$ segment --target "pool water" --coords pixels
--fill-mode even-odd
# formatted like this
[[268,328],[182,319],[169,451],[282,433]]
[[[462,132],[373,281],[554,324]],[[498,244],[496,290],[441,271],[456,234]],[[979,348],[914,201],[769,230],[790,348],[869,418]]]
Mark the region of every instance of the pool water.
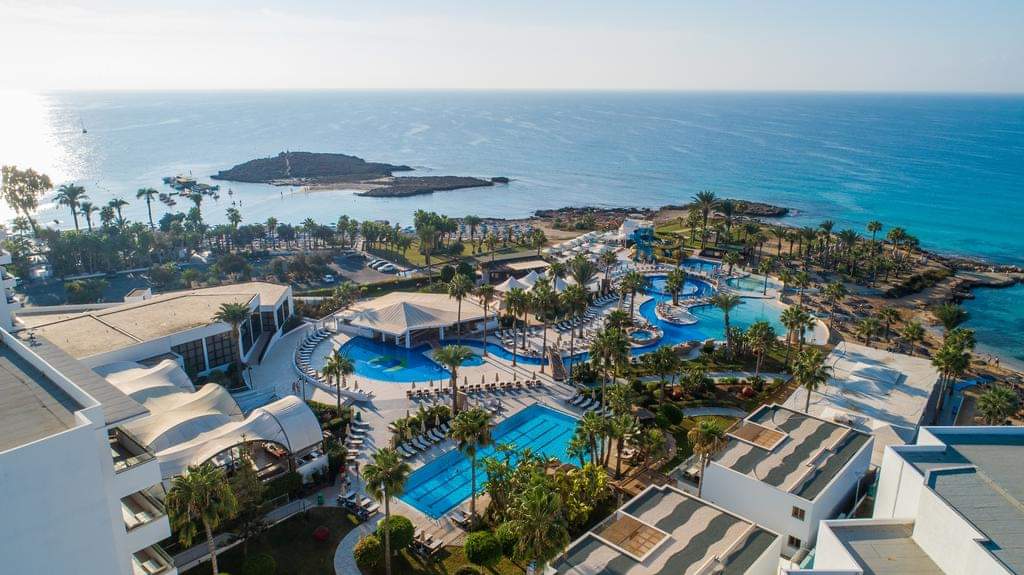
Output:
[[[481,490],[487,477],[481,462],[483,458],[494,455],[498,444],[514,444],[518,450],[529,448],[535,453],[569,462],[567,446],[575,431],[577,418],[539,404],[533,404],[499,423],[492,430],[492,445],[480,450],[477,455],[477,491]],[[412,473],[407,480],[401,500],[432,518],[439,518],[471,496],[471,460],[456,449],[452,449],[426,464]]]
[[[747,276],[735,278],[730,278],[725,282],[729,286],[742,291],[763,292],[765,287],[764,276],[758,275],[751,275]],[[781,286],[769,278],[767,285],[768,289],[777,289]]]
[[[409,349],[386,342],[382,342],[359,336],[352,338],[339,349],[340,353],[349,357],[353,361],[356,375],[377,380],[402,383],[421,382],[450,378],[450,372],[425,354],[430,350],[430,346],[424,345]],[[460,365],[466,367],[484,365],[484,360],[479,353],[474,353]],[[444,341],[443,345],[453,345],[455,341]]]
[[654,333],[648,330],[635,330],[630,333],[631,338],[638,341],[644,341],[652,339],[654,337]]
[[[697,279],[687,278],[679,297],[686,297],[697,296],[702,297],[712,295],[713,289],[711,285],[706,282]],[[667,276],[663,275],[658,275],[654,276],[648,276],[648,285],[645,292],[651,294],[670,295],[666,287],[666,282]]]
[[681,263],[681,267],[690,270],[698,271],[711,274],[722,266],[719,262],[710,261],[697,258],[686,258]]
[[[461,345],[469,348],[475,352],[476,357],[480,358],[480,363],[475,365],[480,365],[484,363],[483,358],[479,355],[483,353],[484,345],[481,341],[469,340],[463,340],[460,344],[453,340],[444,340],[440,342],[442,346],[453,345]],[[497,344],[490,342],[486,344],[488,354],[510,362],[512,361],[513,356],[512,352]],[[521,346],[517,355],[517,363],[532,365],[536,365],[547,364],[547,361],[537,357],[524,357],[521,353]],[[470,365],[467,362],[462,365]]]

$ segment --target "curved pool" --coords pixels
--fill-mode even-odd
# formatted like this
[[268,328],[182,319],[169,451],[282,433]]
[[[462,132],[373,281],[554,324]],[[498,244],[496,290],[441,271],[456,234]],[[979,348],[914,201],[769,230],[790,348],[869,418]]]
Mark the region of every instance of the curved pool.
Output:
[[[738,290],[762,293],[765,288],[765,277],[760,275],[749,275],[747,276],[730,278],[725,281],[727,285]],[[768,289],[777,289],[781,287],[778,283],[768,277],[767,285]]]
[[[423,382],[430,380],[446,380],[450,378],[450,372],[442,366],[432,360],[426,353],[430,351],[430,346],[424,345],[409,349],[386,342],[377,341],[361,336],[352,338],[340,347],[339,353],[348,356],[353,362],[355,375],[377,380],[402,383]],[[476,366],[483,365],[484,361],[480,354],[475,354],[463,362],[462,366]]]

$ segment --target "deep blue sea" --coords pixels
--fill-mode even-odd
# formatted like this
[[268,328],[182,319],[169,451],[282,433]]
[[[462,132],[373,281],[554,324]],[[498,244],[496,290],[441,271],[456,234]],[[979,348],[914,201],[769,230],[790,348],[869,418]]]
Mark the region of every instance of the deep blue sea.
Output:
[[[510,186],[449,192],[404,199],[360,198],[347,191],[305,193],[262,185],[223,183],[236,193],[203,205],[207,220],[219,222],[232,201],[240,202],[244,220],[257,221],[272,215],[283,221],[335,221],[340,214],[410,224],[413,211],[422,208],[453,215],[524,216],[535,210],[569,205],[650,206],[684,202],[699,189],[795,208],[791,223],[816,224],[825,218],[861,230],[869,219],[904,227],[928,248],[1024,265],[1024,96],[813,94],[645,93],[177,92],[114,93],[54,93],[0,97],[0,117],[6,128],[0,140],[0,162],[35,166],[62,181],[73,180],[86,186],[94,201],[121,195],[132,200],[137,187],[161,187],[160,177],[190,172],[200,178],[240,162],[286,150],[345,152],[375,161],[409,164],[422,174],[513,177]],[[992,332],[986,341],[1024,358],[1024,333]],[[67,210],[49,209],[42,218],[71,225]],[[145,206],[134,201],[125,215],[143,219]],[[1024,318],[1024,304],[1012,297],[1014,317]],[[972,306],[975,316],[988,299],[987,295]]]

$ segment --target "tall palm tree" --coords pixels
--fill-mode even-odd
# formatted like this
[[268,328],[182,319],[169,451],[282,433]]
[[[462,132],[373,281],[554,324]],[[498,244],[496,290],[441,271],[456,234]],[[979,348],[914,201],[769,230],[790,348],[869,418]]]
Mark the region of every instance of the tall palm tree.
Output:
[[468,215],[463,218],[463,223],[469,228],[470,234],[470,241],[472,242],[474,239],[476,230],[478,226],[482,223],[482,219],[480,217],[473,215]]
[[755,372],[755,379],[759,377],[760,372],[765,356],[770,353],[777,340],[777,335],[771,324],[763,320],[759,320],[752,324],[748,329],[746,333],[749,348],[756,357]]
[[968,318],[968,313],[961,306],[951,303],[943,303],[933,308],[932,313],[942,324],[946,332],[948,332],[965,322]]
[[129,202],[122,198],[115,198],[108,201],[108,206],[115,210],[117,214],[117,218],[119,223],[123,224],[124,220],[122,212],[123,207],[127,206]]
[[871,233],[871,242],[874,246],[876,239],[876,234],[884,228],[882,223],[876,220],[872,220],[867,223],[866,227],[867,231]]
[[[581,284],[577,283],[567,287],[561,295],[561,302],[563,307],[571,317],[576,318],[582,315],[587,309],[589,305],[589,294]],[[573,381],[572,375],[573,371],[573,357],[575,354],[575,345],[576,327],[570,327],[570,339],[569,368],[568,379],[570,383]],[[579,328],[582,329],[582,321]]]
[[90,232],[93,228],[92,221],[92,215],[100,210],[99,208],[92,203],[87,201],[81,201],[79,204],[79,210],[85,218],[87,223],[87,227]]
[[891,335],[891,328],[893,323],[898,322],[901,318],[899,311],[895,308],[886,306],[879,311],[877,317],[882,322],[886,341],[889,342]]
[[366,488],[372,497],[384,505],[385,513],[384,528],[385,548],[385,570],[387,575],[391,575],[390,522],[390,498],[402,495],[405,485],[412,468],[400,457],[396,450],[389,448],[380,448],[373,454],[371,462],[365,465],[362,472],[366,484]]
[[495,289],[493,285],[485,283],[476,288],[474,292],[476,296],[482,304],[484,312],[484,325],[483,342],[484,340],[483,353],[484,357],[488,356],[487,346],[488,332],[488,315],[489,307],[495,297]]
[[865,345],[870,345],[874,336],[878,334],[881,326],[877,318],[873,317],[867,317],[860,320],[857,325],[855,330],[858,336],[864,339]]
[[577,423],[577,432],[586,438],[589,446],[590,458],[591,464],[597,464],[599,460],[598,439],[604,434],[605,419],[594,411],[587,411]]
[[788,307],[781,312],[780,317],[780,321],[787,330],[787,350],[784,363],[788,366],[793,346],[802,335],[807,322],[805,316],[810,316],[802,306],[797,305]]
[[240,336],[240,325],[249,318],[250,312],[247,304],[235,303],[223,303],[213,318],[217,321],[226,323],[230,325],[232,329],[232,338],[233,346],[238,346],[237,365],[240,378],[243,366],[242,359],[242,350]]
[[212,574],[218,575],[219,571],[213,530],[237,513],[237,500],[222,470],[208,462],[197,466],[190,466],[185,473],[174,478],[165,499],[166,508],[182,545],[186,547],[190,547],[197,534],[197,523],[202,526],[206,539],[211,562]]
[[320,372],[330,381],[334,381],[336,389],[336,416],[341,417],[341,389],[346,386],[346,377],[354,372],[354,364],[349,356],[338,353],[331,353],[325,357],[325,365]]
[[505,294],[505,304],[506,310],[512,318],[513,324],[513,349],[512,347],[513,356],[512,365],[516,367],[517,361],[517,354],[518,338],[515,334],[518,318],[520,314],[525,317],[528,306],[529,295],[521,288],[512,288]]
[[610,251],[606,251],[599,256],[599,261],[603,270],[605,283],[608,284],[611,269],[618,263],[618,258],[614,252]]
[[547,562],[569,543],[568,525],[565,515],[565,508],[559,493],[545,485],[538,484],[525,490],[512,511],[512,518],[509,523],[516,540],[512,556],[519,561],[535,563],[535,572],[543,573]]
[[806,390],[805,407],[805,413],[809,413],[809,405],[811,392],[817,390],[820,385],[827,383],[831,375],[832,367],[825,364],[825,357],[822,351],[816,348],[809,348],[798,357],[794,371],[794,377],[799,385]]
[[568,272],[575,282],[584,289],[588,289],[587,286],[594,278],[597,274],[597,268],[590,260],[580,255],[569,261]]
[[986,425],[1001,425],[1018,410],[1019,401],[1016,394],[1008,388],[1000,385],[996,385],[981,395],[977,401],[977,410]]
[[59,187],[55,198],[58,204],[68,206],[72,212],[75,230],[79,231],[78,216],[78,209],[81,201],[88,199],[84,187],[69,183]]
[[622,279],[620,285],[620,289],[624,295],[627,291],[631,295],[630,302],[630,308],[629,312],[631,321],[634,316],[635,304],[635,297],[637,293],[643,289],[646,284],[646,277],[641,273],[635,270],[627,273]]
[[924,340],[925,331],[922,325],[916,321],[906,323],[900,332],[900,338],[910,346],[910,356],[914,355],[916,346]]
[[698,420],[696,425],[687,432],[687,439],[691,444],[693,453],[699,457],[701,470],[697,496],[701,497],[703,487],[705,480],[705,474],[706,466],[712,456],[727,444],[726,427],[722,419],[705,417]]
[[842,282],[837,281],[827,284],[824,290],[824,294],[830,304],[829,321],[829,327],[833,327],[834,318],[838,304],[847,296],[847,290],[845,286]]
[[448,345],[441,348],[434,352],[433,359],[439,363],[447,367],[450,373],[450,382],[452,397],[452,415],[458,414],[457,391],[458,393],[457,372],[461,365],[473,356],[472,352],[468,347],[457,345]]
[[457,342],[461,343],[461,308],[463,299],[472,292],[473,282],[466,276],[457,272],[452,278],[447,287],[447,292],[449,297],[457,300]]
[[462,412],[453,418],[451,425],[450,435],[456,442],[459,450],[471,459],[471,520],[475,522],[476,516],[476,458],[479,449],[483,449],[491,444],[491,431],[492,425],[490,413],[481,408],[477,407]]
[[639,435],[639,431],[635,417],[627,413],[623,413],[611,418],[608,423],[610,437],[615,440],[616,456],[616,461],[615,476],[620,479],[622,475],[621,467],[622,459],[622,453],[624,449],[626,439]]
[[763,276],[763,284],[762,295],[766,295],[769,279],[769,275],[774,267],[775,261],[770,257],[761,260],[758,265],[757,272]]
[[742,304],[742,300],[738,295],[724,292],[717,292],[711,299],[710,303],[722,311],[724,324],[726,344],[729,353],[732,354],[733,348],[732,336],[730,326],[730,314],[732,310]]
[[666,277],[665,284],[666,289],[672,297],[673,305],[678,305],[679,295],[685,287],[687,276],[686,270],[677,267],[669,272]]
[[692,199],[699,210],[701,214],[702,223],[701,246],[702,251],[706,245],[706,236],[708,221],[711,211],[715,208],[717,201],[714,192],[705,190],[697,193]]
[[145,198],[148,214],[149,221],[151,229],[155,229],[151,205],[154,197],[158,196],[158,191],[153,188],[139,188],[136,193],[136,198],[138,199]]
[[601,387],[602,391],[602,408],[607,408],[607,384],[614,371],[627,361],[629,353],[629,341],[621,330],[613,328],[603,330],[597,333],[591,343],[589,351],[591,362],[601,369],[603,374]]
[[550,282],[545,278],[539,278],[532,289],[532,298],[535,310],[540,316],[543,325],[542,346],[542,354],[541,372],[545,372],[545,367],[544,358],[547,358],[547,348],[546,343],[550,314],[553,309],[557,308],[558,302],[558,294],[551,286]]

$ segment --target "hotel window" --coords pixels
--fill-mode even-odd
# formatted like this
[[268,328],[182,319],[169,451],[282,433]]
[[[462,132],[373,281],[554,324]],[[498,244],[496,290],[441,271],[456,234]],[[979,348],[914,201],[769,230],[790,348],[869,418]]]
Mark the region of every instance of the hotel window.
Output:
[[173,346],[172,351],[182,356],[185,370],[190,376],[194,376],[207,369],[202,339],[196,340]]
[[275,314],[272,312],[261,312],[262,320],[262,327],[263,331],[270,332],[276,331],[275,318]]
[[263,329],[261,322],[261,317],[259,311],[252,314],[250,319],[250,323],[253,329],[253,341],[255,342],[259,337],[262,333]]
[[250,322],[246,321],[240,325],[240,337],[242,344],[242,355],[247,354],[252,345],[253,340]]
[[800,539],[790,535],[788,538],[788,546],[794,548],[801,548],[802,543]]
[[797,519],[801,521],[805,521],[805,510],[801,508],[793,506],[791,513],[792,517]]
[[232,333],[229,331],[214,336],[206,337],[207,352],[209,361],[209,368],[213,368],[223,366],[232,363],[237,357],[237,347],[232,340],[233,338]]

